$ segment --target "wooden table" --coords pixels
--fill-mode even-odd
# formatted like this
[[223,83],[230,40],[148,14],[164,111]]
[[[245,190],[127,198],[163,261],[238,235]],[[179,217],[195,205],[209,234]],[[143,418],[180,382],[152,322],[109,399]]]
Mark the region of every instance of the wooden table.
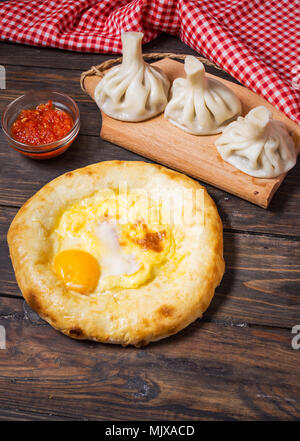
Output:
[[[175,420],[300,419],[300,351],[293,350],[291,328],[300,323],[299,257],[300,219],[299,207],[300,195],[299,181],[300,171],[299,163],[289,174],[267,211],[207,185],[209,192],[217,204],[224,226],[226,273],[205,316],[175,336],[141,349],[121,347],[73,340],[57,332],[37,316],[24,302],[17,286],[8,253],[6,235],[10,222],[22,204],[43,185],[64,172],[99,161],[115,159],[130,160],[144,160],[138,156],[100,139],[100,113],[93,102],[81,90],[79,84],[80,72],[113,56],[86,54],[0,43],[0,61],[7,69],[7,89],[0,91],[0,112],[12,100],[30,89],[45,89],[61,91],[71,95],[79,105],[82,123],[79,137],[70,149],[60,157],[42,162],[27,159],[8,147],[1,132],[0,139],[1,171],[0,185],[1,233],[0,277],[0,323],[6,330],[6,350],[0,350],[0,419],[35,420],[135,420]],[[174,37],[163,35],[144,47],[145,51],[168,51],[193,54],[194,52]],[[208,72],[228,78],[228,74],[209,67]]]

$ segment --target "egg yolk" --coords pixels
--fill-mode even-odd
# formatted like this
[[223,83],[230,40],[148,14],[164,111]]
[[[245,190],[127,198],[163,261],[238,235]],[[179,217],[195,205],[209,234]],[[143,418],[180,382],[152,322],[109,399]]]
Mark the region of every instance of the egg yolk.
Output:
[[82,250],[70,249],[61,252],[54,257],[54,267],[57,275],[64,283],[67,288],[83,294],[88,294],[94,291],[97,285],[100,274],[100,270],[98,262],[92,255]]

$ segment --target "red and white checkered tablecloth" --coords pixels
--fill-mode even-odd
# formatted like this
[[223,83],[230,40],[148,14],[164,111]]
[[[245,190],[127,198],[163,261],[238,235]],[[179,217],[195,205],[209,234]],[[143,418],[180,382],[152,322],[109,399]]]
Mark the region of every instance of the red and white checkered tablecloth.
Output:
[[121,52],[120,30],[144,32],[144,42],[149,42],[163,31],[180,37],[183,42],[206,56],[250,89],[258,93],[296,122],[300,123],[300,49],[298,41],[299,15],[299,0],[108,0],[25,0],[0,3],[0,39],[39,46],[47,46],[76,51],[93,52]]

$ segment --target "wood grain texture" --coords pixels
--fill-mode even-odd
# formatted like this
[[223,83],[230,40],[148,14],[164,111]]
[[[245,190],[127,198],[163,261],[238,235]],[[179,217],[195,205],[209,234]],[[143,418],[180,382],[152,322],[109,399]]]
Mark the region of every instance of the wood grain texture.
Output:
[[128,348],[71,340],[51,328],[26,308],[24,313],[22,302],[15,299],[10,302],[12,314],[0,317],[0,325],[5,326],[7,339],[6,350],[1,351],[0,378],[0,408],[13,418],[49,416],[50,419],[61,418],[104,420],[161,420],[176,419],[180,420],[299,419],[300,415],[298,353],[291,349],[291,335],[289,331],[226,326],[198,321],[177,335],[142,349]]
[[[130,123],[116,120],[107,116],[102,111],[102,125],[100,136],[106,140],[156,161],[229,192],[262,207],[267,208],[272,198],[285,176],[284,174],[272,179],[254,178],[242,172],[223,160],[218,153],[214,143],[219,135],[203,136],[195,136],[187,133],[169,123],[162,114],[149,120],[136,123]],[[254,107],[262,105],[268,108],[273,114],[274,119],[284,122],[292,134],[296,144],[297,151],[299,150],[300,132],[300,127],[271,105],[264,99],[246,88],[223,79],[218,80],[235,92],[242,104],[242,115],[246,115]],[[165,59],[152,64],[161,68],[167,75],[172,83],[176,77],[185,77],[182,63],[169,59]],[[93,98],[95,88],[101,79],[96,76],[90,76],[85,78],[84,84],[89,95]],[[217,78],[208,73],[208,77]]]
[[[291,349],[291,326],[299,323],[299,241],[300,235],[299,188],[300,168],[299,163],[288,175],[273,199],[268,210],[264,210],[234,196],[207,185],[208,190],[216,202],[225,228],[225,256],[227,268],[224,278],[203,320],[196,322],[178,335],[140,350],[113,346],[74,341],[55,331],[24,304],[14,278],[6,243],[6,234],[9,224],[20,205],[43,185],[64,172],[99,161],[113,159],[134,160],[143,158],[99,138],[101,118],[91,99],[79,90],[80,72],[111,57],[107,55],[87,54],[1,43],[1,63],[6,65],[8,80],[8,89],[0,92],[0,113],[9,101],[29,89],[43,88],[61,90],[75,97],[80,108],[82,122],[80,135],[68,152],[60,157],[42,162],[27,159],[10,149],[0,132],[0,157],[1,165],[0,188],[0,325],[5,326],[7,333],[7,351],[0,350],[0,420],[76,420],[89,419],[106,420],[143,419],[210,420],[249,419],[300,419],[299,352]],[[187,53],[187,47],[176,38],[163,35],[149,44],[149,52],[166,51]],[[208,71],[228,79],[229,75],[221,71]]]
[[[205,314],[205,320],[211,320],[230,324],[234,323],[241,324],[257,324],[290,328],[296,323],[300,316],[300,299],[298,294],[300,283],[300,252],[299,241],[286,238],[276,238],[265,236],[238,233],[224,232],[224,254],[226,265],[226,271],[222,281],[209,308]],[[20,291],[16,283],[6,241],[6,233],[10,223],[17,211],[15,208],[0,207],[0,243],[2,251],[0,258],[0,293],[21,297]]]
[[[75,168],[103,160],[118,159],[143,159],[142,157],[134,154],[103,140],[98,136],[101,126],[101,116],[91,99],[80,91],[78,84],[79,78],[79,72],[75,74],[64,70],[49,70],[33,68],[18,68],[16,77],[16,70],[8,69],[8,84],[10,88],[0,93],[0,113],[12,98],[13,99],[19,96],[25,90],[24,83],[31,89],[39,88],[39,79],[42,71],[44,75],[43,88],[54,89],[64,91],[64,87],[68,88],[66,92],[76,98],[81,114],[81,135],[85,133],[89,136],[80,136],[66,153],[61,157],[42,163],[27,159],[10,149],[5,140],[1,130],[0,135],[0,158],[1,162],[0,189],[0,204],[19,206],[44,184],[58,175]],[[289,172],[280,189],[275,195],[267,211],[262,212],[260,208],[254,206],[214,187],[206,185],[210,193],[218,205],[225,228],[279,234],[300,235],[300,213],[299,208],[300,188],[298,184],[300,177],[300,165],[298,160],[297,165]],[[56,86],[56,76],[58,76],[58,81]],[[16,178],[16,168],[18,173]]]
[[[103,140],[99,137],[80,135],[64,155],[44,162],[31,160],[17,153],[7,145],[2,133],[0,133],[0,158],[1,164],[0,187],[0,204],[19,207],[42,186],[62,173],[99,161],[115,159],[130,160],[148,160]],[[260,232],[266,234],[277,234],[300,237],[300,212],[299,208],[300,188],[298,184],[300,177],[300,165],[299,160],[297,166],[289,172],[279,191],[274,197],[268,209],[264,210],[247,202],[214,187],[204,184],[217,204],[223,222],[224,228],[232,230],[240,230],[252,232]]]
[[[92,99],[80,89],[79,84],[80,75],[83,67],[79,70],[69,70],[61,67],[60,69],[43,67],[23,66],[7,64],[6,67],[7,86],[5,90],[1,90],[0,97],[0,114],[10,102],[29,90],[54,90],[66,93],[76,100],[79,107],[81,119],[81,126],[80,133],[85,134],[98,136],[101,128],[101,116],[99,112],[95,111],[95,105]],[[217,73],[225,78],[230,79],[229,75],[221,71],[209,67],[209,72]],[[97,60],[95,60],[95,65],[114,56],[97,55]],[[27,48],[27,49],[41,52],[41,50],[36,48]],[[70,53],[66,53],[72,57],[80,54]],[[9,47],[19,48],[19,45],[13,46],[7,43]],[[57,55],[58,60],[62,59],[60,52]],[[47,51],[58,53],[52,49],[46,49]],[[0,47],[6,44],[2,42]],[[91,64],[86,66],[87,70]],[[81,54],[83,56],[89,54]]]
[[[64,50],[58,50],[50,48],[31,47],[21,44],[14,44],[7,42],[1,42],[1,63],[7,66],[23,66],[32,69],[34,66],[46,69],[50,68],[79,70],[81,72],[89,69],[91,65],[95,65],[112,58],[121,56],[118,54],[106,54],[84,53],[72,52]],[[143,52],[147,53],[156,52],[170,52],[182,54],[201,55],[182,42],[176,37],[162,33],[155,39],[147,44],[143,44]],[[216,74],[239,84],[239,82],[232,77],[225,71],[217,69],[212,66],[208,66],[207,71],[213,74]]]

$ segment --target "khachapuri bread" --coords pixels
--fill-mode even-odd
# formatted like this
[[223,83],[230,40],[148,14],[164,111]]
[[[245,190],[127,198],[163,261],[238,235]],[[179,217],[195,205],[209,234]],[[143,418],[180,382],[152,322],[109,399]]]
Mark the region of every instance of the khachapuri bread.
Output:
[[176,333],[202,315],[209,305],[224,273],[222,224],[215,205],[205,189],[197,182],[181,174],[161,166],[142,162],[118,161],[108,161],[95,164],[66,173],[47,184],[25,203],[12,222],[8,234],[9,249],[17,281],[25,299],[34,310],[55,328],[71,337],[79,339],[89,339],[101,342],[140,346]]

